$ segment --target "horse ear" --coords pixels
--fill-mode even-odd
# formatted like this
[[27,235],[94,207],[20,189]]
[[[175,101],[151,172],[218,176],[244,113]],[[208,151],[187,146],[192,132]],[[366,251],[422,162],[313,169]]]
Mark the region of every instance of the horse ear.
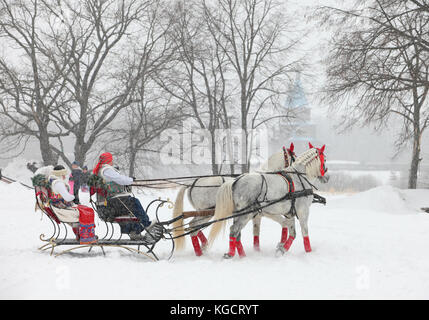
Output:
[[325,145],[323,145],[320,150],[321,150],[322,154],[323,153],[325,149]]
[[309,142],[309,146],[310,150],[312,148],[314,148],[312,144]]
[[291,142],[289,150],[292,152],[294,151],[294,144],[292,143]]

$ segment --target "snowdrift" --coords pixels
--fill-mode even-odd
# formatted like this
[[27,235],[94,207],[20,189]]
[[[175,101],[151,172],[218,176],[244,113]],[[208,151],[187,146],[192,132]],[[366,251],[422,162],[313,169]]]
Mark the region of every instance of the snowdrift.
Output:
[[429,206],[429,190],[402,190],[389,186],[380,186],[361,193],[354,194],[345,198],[335,200],[331,205],[332,208],[350,208],[359,210],[363,213],[368,212],[381,212],[393,214],[415,214],[419,212],[421,207]]

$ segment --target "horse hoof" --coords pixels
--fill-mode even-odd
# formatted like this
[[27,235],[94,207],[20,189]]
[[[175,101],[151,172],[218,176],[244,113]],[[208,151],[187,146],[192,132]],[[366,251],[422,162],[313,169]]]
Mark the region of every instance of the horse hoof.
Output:
[[278,246],[276,251],[275,256],[278,257],[283,256],[287,251],[283,246],[282,244],[282,246]]

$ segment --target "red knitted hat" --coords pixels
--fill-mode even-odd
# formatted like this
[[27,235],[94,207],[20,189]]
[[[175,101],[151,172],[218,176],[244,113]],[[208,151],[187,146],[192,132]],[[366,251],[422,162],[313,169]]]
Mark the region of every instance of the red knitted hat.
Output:
[[112,162],[113,158],[112,154],[108,152],[107,152],[100,155],[99,160],[96,166],[93,171],[93,174],[98,175],[100,169],[103,164],[106,164]]

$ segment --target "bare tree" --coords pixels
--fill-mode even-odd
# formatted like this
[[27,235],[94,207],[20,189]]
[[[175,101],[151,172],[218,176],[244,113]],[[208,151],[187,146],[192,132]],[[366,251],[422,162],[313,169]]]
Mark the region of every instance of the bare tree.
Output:
[[403,121],[402,129],[398,136],[397,145],[401,146],[406,142],[411,140],[413,145],[412,157],[408,184],[408,188],[416,188],[420,158],[422,134],[429,124],[429,114],[426,101],[429,86],[428,79],[428,51],[415,40],[426,37],[429,21],[422,11],[410,8],[408,3],[393,1],[369,1],[359,5],[350,10],[328,9],[331,17],[330,23],[341,24],[331,42],[333,49],[328,59],[328,82],[325,89],[327,99],[334,108],[344,109],[344,126],[354,125],[359,119],[365,124],[375,123],[381,129],[392,115],[398,115]]
[[0,5],[0,36],[4,44],[5,56],[0,58],[0,114],[2,118],[1,135],[12,148],[24,141],[28,141],[30,137],[36,138],[39,143],[44,164],[55,164],[58,158],[51,148],[51,139],[67,136],[69,131],[57,125],[53,120],[53,113],[57,111],[57,103],[61,101],[65,86],[62,76],[68,74],[67,64],[71,59],[70,53],[63,55],[57,69],[52,67],[53,61],[50,53],[55,49],[51,39],[59,31],[52,29],[54,35],[50,36],[46,21],[48,17],[48,2],[44,3],[36,0],[26,1],[17,0],[13,1],[1,0]]
[[[62,1],[56,6],[49,7],[52,16],[60,19],[65,31],[62,37],[55,37],[56,50],[53,59],[53,64],[66,84],[68,102],[56,104],[57,111],[53,115],[57,123],[75,137],[74,150],[74,159],[81,163],[85,162],[87,154],[99,137],[105,133],[105,129],[116,117],[120,111],[132,104],[132,95],[142,74],[144,59],[134,60],[132,64],[124,64],[124,60],[131,60],[126,56],[135,52],[128,52],[130,41],[137,39],[132,36],[139,32],[137,23],[142,17],[148,5],[148,1],[132,0],[108,1],[87,0],[83,1]],[[61,157],[69,166],[73,159],[69,159],[65,151],[60,137],[58,137],[59,147],[51,146]],[[61,63],[63,55],[72,57],[67,61],[66,74]]]
[[287,22],[291,21],[290,17],[286,18],[284,14],[285,7],[282,3],[275,0],[221,0],[215,3],[203,1],[205,16],[211,34],[225,53],[239,84],[240,125],[243,132],[242,145],[243,143],[242,156],[246,163],[242,164],[242,172],[247,172],[249,168],[249,148],[248,141],[250,128],[249,121],[249,115],[261,114],[257,108],[263,108],[267,103],[275,101],[274,97],[287,93],[288,73],[295,70],[299,63],[299,59],[292,58],[291,54],[298,42],[292,35],[291,29]]
[[[138,37],[130,49],[134,54],[129,57],[131,60],[124,61],[124,65],[134,66],[133,60],[141,61],[141,76],[131,97],[133,102],[123,112],[123,118],[120,124],[116,123],[109,129],[111,133],[108,137],[110,146],[117,145],[116,150],[125,157],[128,163],[129,175],[134,177],[138,158],[142,152],[149,152],[148,144],[157,139],[163,131],[176,125],[181,116],[181,111],[171,100],[171,96],[163,94],[162,90],[153,79],[168,67],[167,63],[171,61],[175,48],[174,42],[169,41],[167,35],[171,30],[171,19],[165,12],[162,1],[154,1],[146,11],[139,24],[140,30]],[[132,70],[131,66],[126,70]]]
[[173,30],[169,35],[169,40],[176,45],[175,66],[167,72],[160,74],[157,81],[170,95],[187,107],[189,116],[195,120],[200,128],[207,130],[210,134],[211,158],[212,174],[218,174],[220,169],[217,164],[216,145],[216,130],[223,127],[227,127],[228,111],[227,105],[229,101],[230,92],[225,77],[227,70],[227,61],[225,53],[209,32],[203,16],[203,12],[199,1],[187,1],[186,5],[181,2],[177,2],[171,17],[175,22]]

